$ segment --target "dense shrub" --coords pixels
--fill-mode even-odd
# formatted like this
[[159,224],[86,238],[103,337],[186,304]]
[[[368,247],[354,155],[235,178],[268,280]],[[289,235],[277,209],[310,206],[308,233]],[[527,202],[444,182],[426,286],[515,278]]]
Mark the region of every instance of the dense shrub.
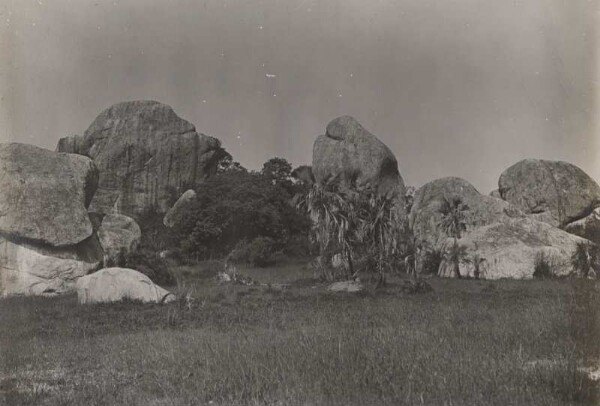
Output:
[[276,245],[274,240],[268,237],[258,237],[249,242],[246,240],[239,242],[229,255],[227,259],[233,263],[240,264],[242,263],[251,265],[257,267],[264,267],[274,264],[273,256],[276,250]]
[[150,278],[156,284],[164,286],[171,286],[175,284],[175,279],[167,264],[156,252],[146,249],[141,249],[125,255],[123,266],[139,271]]
[[434,275],[438,273],[439,268],[442,261],[442,251],[434,249],[430,250],[424,252],[423,258],[422,269],[422,274],[430,274]]
[[223,257],[234,248],[242,240],[252,241],[258,237],[267,237],[281,243],[280,249],[294,236],[307,235],[310,223],[306,215],[299,213],[291,202],[296,192],[301,186],[292,182],[290,176],[291,166],[283,159],[272,159],[266,163],[262,172],[249,172],[240,167],[234,170],[228,167],[203,182],[197,189],[197,196],[181,216],[187,221],[175,225],[174,232],[177,236],[178,244],[187,255],[197,260]]

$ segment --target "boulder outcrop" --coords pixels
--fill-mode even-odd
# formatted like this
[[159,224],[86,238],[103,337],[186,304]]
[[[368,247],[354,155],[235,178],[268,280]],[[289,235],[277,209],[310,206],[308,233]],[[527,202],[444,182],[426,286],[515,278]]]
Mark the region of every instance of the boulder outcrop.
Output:
[[118,264],[121,256],[128,254],[136,250],[139,244],[141,237],[141,230],[138,224],[130,217],[120,214],[113,213],[105,216],[104,217],[97,233],[99,241],[104,253],[103,260],[105,268],[107,266]]
[[537,219],[558,227],[564,228],[570,223],[581,219],[589,215],[595,208],[600,207],[600,186],[580,168],[567,162],[532,159],[527,159],[518,162],[504,171],[499,178],[499,192],[502,198]]
[[78,279],[76,285],[78,300],[80,304],[106,303],[117,302],[125,300],[132,300],[147,303],[165,303],[175,300],[174,295],[168,291],[153,283],[148,277],[141,273],[132,269],[112,267],[114,268],[106,268],[89,275],[84,276]]
[[216,138],[197,133],[193,125],[176,114],[170,106],[154,101],[130,101],[116,104],[103,111],[92,123],[82,136],[69,137],[59,140],[57,151],[78,153],[91,157],[100,171],[99,188],[91,203],[90,212],[110,213],[114,207],[120,213],[135,217],[150,209],[166,212],[176,198],[184,191],[197,185],[216,171],[217,162],[227,154]]
[[175,203],[167,212],[163,220],[164,226],[171,228],[183,220],[183,214],[185,213],[186,209],[190,207],[196,197],[196,192],[191,189],[183,193],[180,197]]
[[102,259],[102,252],[86,209],[90,202],[97,186],[98,173],[91,159],[82,156],[55,152],[29,145],[12,143],[0,145],[0,295],[34,295],[63,293],[73,290],[76,279],[98,268]]
[[[550,265],[551,272],[557,276],[564,276],[570,274],[573,270],[570,261],[571,255],[575,249],[577,243],[585,240],[548,224],[526,217],[509,219],[476,228],[465,234],[463,238],[458,241],[459,246],[463,247],[466,255],[465,261],[461,261],[459,268],[462,276],[479,277],[487,279],[512,278],[517,279],[531,279],[535,270],[536,257],[542,253]],[[441,276],[454,277],[453,264],[447,260],[443,260],[439,272]],[[444,246],[446,250],[450,249],[452,243],[449,239]],[[479,265],[479,275],[475,275],[476,265]]]
[[98,172],[93,162],[88,158],[79,155],[54,152],[31,145],[15,143],[0,144],[0,234],[17,239],[21,239],[57,247],[74,245],[90,237],[93,231],[87,210],[98,183]]
[[312,172],[317,183],[324,184],[339,182],[340,186],[360,191],[372,191],[382,195],[392,194],[396,196],[400,206],[404,207],[405,184],[399,172],[396,158],[386,145],[372,134],[362,127],[360,123],[350,116],[342,116],[331,121],[327,126],[325,135],[318,136],[313,147],[313,155]]
[[22,241],[17,243],[0,236],[0,296],[25,295],[39,295],[67,293],[73,291],[76,280],[81,277],[99,268],[102,258],[100,249],[96,239],[92,237],[74,246],[60,248],[26,243]]
[[592,241],[596,243],[596,244],[600,244],[600,206],[592,211],[592,213],[585,217],[579,220],[570,223],[565,226],[565,231],[574,234]]
[[442,216],[440,209],[444,200],[459,197],[466,206],[465,217],[466,233],[479,227],[499,222],[512,217],[523,217],[523,213],[503,200],[490,196],[481,195],[468,181],[461,178],[453,177],[446,177],[429,182],[416,191],[409,216],[409,224],[417,241],[426,249],[433,249],[440,246],[448,237],[439,227]]

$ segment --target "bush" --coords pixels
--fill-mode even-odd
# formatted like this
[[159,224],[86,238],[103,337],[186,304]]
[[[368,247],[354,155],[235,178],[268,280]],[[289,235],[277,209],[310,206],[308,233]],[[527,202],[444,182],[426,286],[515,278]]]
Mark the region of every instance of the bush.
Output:
[[274,264],[273,255],[275,252],[275,242],[272,238],[260,236],[249,242],[245,240],[240,241],[228,256],[228,260],[234,263],[238,264],[242,263],[249,264],[256,267],[264,267]]
[[289,239],[283,248],[283,253],[287,256],[291,258],[297,258],[302,259],[314,257],[318,252],[318,248],[315,244],[311,243],[307,235],[295,235],[289,238]]
[[534,270],[533,277],[537,279],[546,279],[555,277],[553,270],[553,266],[551,258],[549,255],[542,251],[536,254],[534,266]]
[[442,261],[442,251],[433,249],[435,250],[429,250],[424,253],[423,257],[422,270],[422,274],[430,274],[434,275],[438,273],[439,268]]
[[164,286],[173,286],[176,281],[165,260],[159,257],[159,256],[156,252],[145,249],[141,249],[125,255],[124,262],[125,267],[137,270],[150,278],[156,284]]

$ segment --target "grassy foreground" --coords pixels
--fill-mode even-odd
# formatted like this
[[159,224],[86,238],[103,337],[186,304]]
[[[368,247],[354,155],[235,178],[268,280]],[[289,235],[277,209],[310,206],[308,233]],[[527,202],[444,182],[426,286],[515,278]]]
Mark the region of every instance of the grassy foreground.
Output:
[[429,280],[434,292],[412,295],[402,293],[396,280],[384,291],[355,294],[333,294],[310,280],[306,267],[300,265],[262,270],[247,270],[247,274],[262,282],[291,283],[291,287],[218,285],[193,267],[180,270],[196,299],[189,307],[172,304],[164,306],[131,303],[79,306],[75,296],[55,298],[15,298],[0,300],[0,405],[203,405],[376,405],[380,404],[435,405],[535,405],[600,404],[597,387],[576,367],[597,363],[600,350],[600,293],[591,281],[520,281]]

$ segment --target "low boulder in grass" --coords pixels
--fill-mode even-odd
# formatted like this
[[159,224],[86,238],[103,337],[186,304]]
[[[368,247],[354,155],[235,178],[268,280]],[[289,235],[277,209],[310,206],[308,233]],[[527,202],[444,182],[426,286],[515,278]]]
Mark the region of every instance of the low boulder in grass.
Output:
[[125,300],[131,300],[146,303],[167,303],[175,300],[175,295],[155,284],[145,275],[132,269],[131,268],[106,268],[92,274],[84,276],[78,279],[76,285],[78,300],[80,304],[106,303],[119,302]]
[[328,287],[328,290],[332,292],[342,292],[355,293],[364,290],[364,285],[357,281],[338,281],[340,282],[335,282]]

